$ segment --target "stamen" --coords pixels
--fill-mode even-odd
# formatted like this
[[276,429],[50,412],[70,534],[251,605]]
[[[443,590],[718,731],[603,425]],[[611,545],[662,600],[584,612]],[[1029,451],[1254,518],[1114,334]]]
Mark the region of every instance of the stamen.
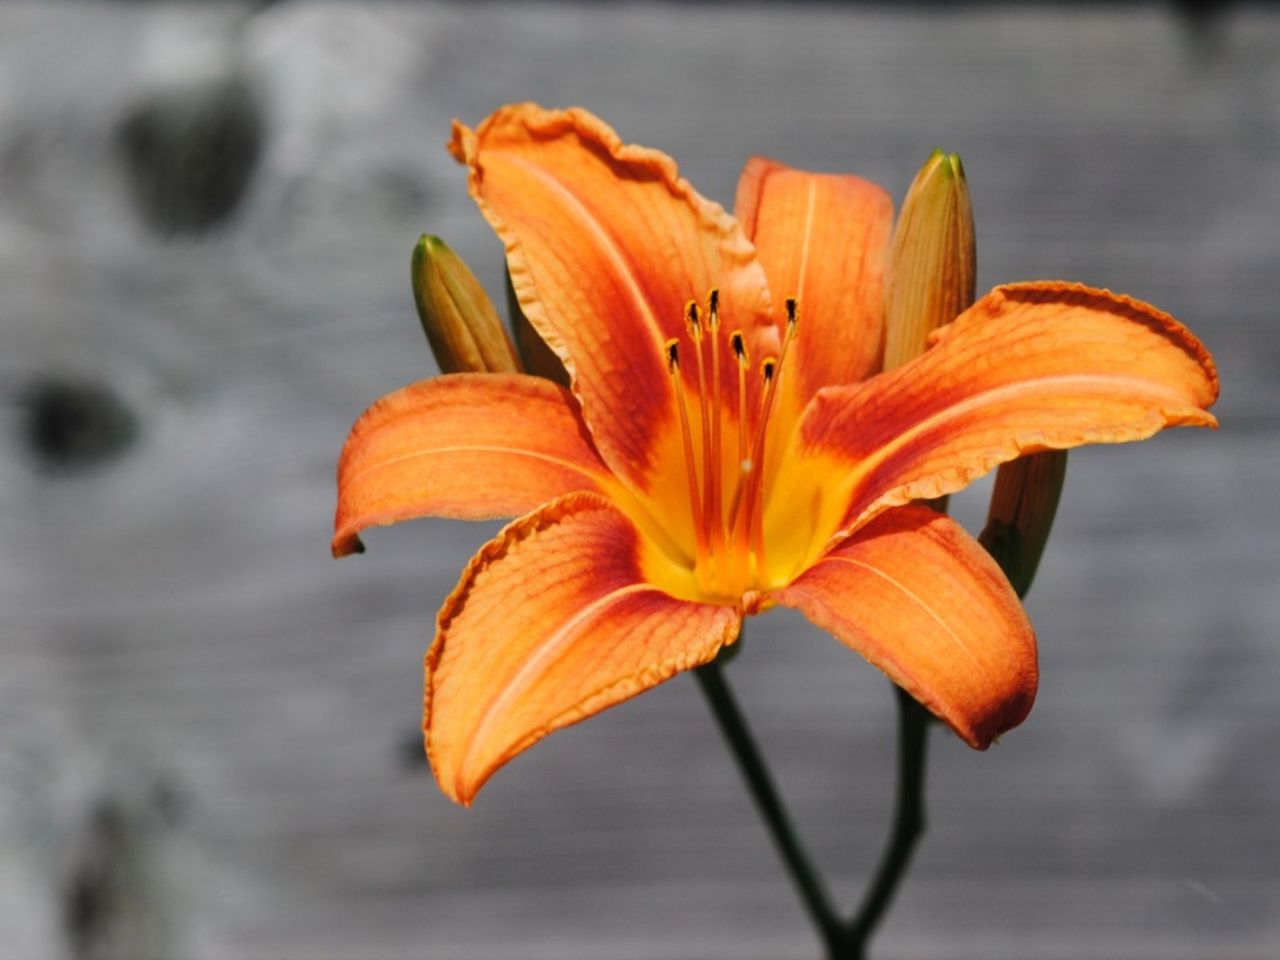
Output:
[[[757,423],[757,428],[750,454],[740,458],[740,490],[741,496],[736,505],[745,508],[746,519],[741,529],[741,539],[744,546],[749,545],[753,519],[753,509],[759,487],[767,426],[773,398],[775,377],[778,359],[771,356],[762,360],[761,371],[763,388],[760,412]],[[736,509],[733,526],[737,526]]]
[[703,333],[697,304],[691,300],[686,306],[686,322],[689,334],[694,346],[698,378],[698,389],[700,409],[700,429],[703,459],[703,486],[702,503],[707,509],[702,514],[703,536],[714,553],[715,540],[710,535],[714,513],[710,508],[713,498],[712,490],[714,474],[712,456],[711,410],[715,409],[718,423],[718,409],[709,406],[703,345]]
[[709,554],[702,509],[699,494],[697,472],[684,387],[680,379],[679,348],[678,339],[672,338],[665,343],[668,370],[677,400],[688,480],[691,516],[697,544],[697,570],[704,570]]
[[746,375],[749,368],[749,357],[746,351],[743,334],[739,329],[731,334],[730,341],[736,357],[738,369],[738,463],[745,461],[748,455],[746,405],[747,401],[746,382]]
[[755,558],[755,577],[762,577],[765,569],[764,559],[762,521],[763,487],[762,479],[768,422],[773,403],[777,380],[778,358],[768,357],[762,361],[761,372],[764,387],[759,421],[750,461],[750,469],[747,475],[743,503],[745,519],[741,529],[741,542],[744,547],[749,546]]
[[785,333],[778,359],[768,358],[762,363],[762,373],[765,383],[765,392],[762,404],[761,422],[757,436],[753,459],[758,466],[751,478],[748,512],[749,541],[755,558],[757,578],[766,578],[767,562],[765,551],[764,526],[763,518],[765,501],[763,477],[767,448],[767,428],[789,347],[795,337],[798,321],[798,306],[796,297],[788,297],[785,302],[787,320]]
[[746,476],[750,470],[748,439],[747,398],[746,376],[749,369],[749,360],[742,331],[736,329],[730,336],[730,341],[737,363],[738,425],[737,462],[738,470],[735,476],[734,492],[728,516],[726,539],[731,535],[736,525],[737,517],[743,495]]
[[761,370],[764,386],[759,423],[754,440],[751,462],[744,498],[744,510],[746,518],[741,529],[742,545],[749,546],[755,562],[754,576],[758,579],[765,579],[767,567],[763,518],[765,499],[763,479],[768,451],[768,428],[775,403],[781,372],[785,363],[789,347],[795,336],[798,319],[797,299],[789,296],[785,302],[787,319],[785,332],[779,356],[766,358],[762,363]]
[[719,318],[719,290],[713,287],[708,293],[708,326],[711,342],[712,387],[710,405],[713,412],[711,430],[711,454],[707,469],[710,480],[710,493],[709,512],[714,532],[713,543],[724,543],[722,503],[721,407],[721,372],[719,338],[720,325]]

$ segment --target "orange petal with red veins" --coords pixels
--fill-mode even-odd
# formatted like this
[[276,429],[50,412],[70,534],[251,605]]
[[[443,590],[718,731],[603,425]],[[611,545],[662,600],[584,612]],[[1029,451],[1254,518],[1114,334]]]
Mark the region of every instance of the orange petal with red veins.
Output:
[[995,737],[1021,723],[1033,706],[1038,680],[1036,645],[1032,627],[1007,580],[987,553],[954,520],[922,507],[908,506],[886,512],[819,559],[792,584],[770,595],[780,603],[801,610],[812,622],[863,655],[976,749],[985,749]]
[[[549,111],[528,103],[499,109],[474,131],[455,121],[451,151],[470,168],[469,190],[504,243],[512,284],[526,317],[567,368],[598,448],[615,473],[639,491],[650,492],[656,473],[680,475],[679,446],[662,442],[678,433],[674,395],[667,372],[664,344],[671,337],[684,337],[684,306],[690,299],[701,301],[713,286],[718,287],[725,334],[742,327],[754,357],[777,345],[777,329],[770,312],[767,283],[752,246],[735,220],[719,206],[697,195],[665,153],[622,143],[612,128],[583,110]],[[736,382],[732,352],[724,349],[721,360],[724,384]],[[685,353],[681,362],[686,385],[697,386],[696,366]]]
[[797,296],[800,316],[798,336],[791,348],[782,387],[793,395],[797,411],[823,386],[858,383],[880,370],[884,339],[884,276],[893,217],[892,199],[881,187],[856,176],[805,172],[759,156],[748,161],[738,183],[735,213],[755,245],[774,297]]
[[497,768],[550,732],[590,716],[658,684],[677,673],[710,661],[721,647],[736,640],[741,619],[734,608],[677,601],[650,584],[643,573],[645,544],[638,530],[605,499],[589,494],[574,494],[511,524],[473,559],[438,615],[436,637],[427,655],[424,731],[428,754],[441,789],[453,800],[467,805]]
[[580,490],[602,490],[616,484],[590,442],[575,401],[567,390],[542,379],[515,374],[455,374],[413,384],[380,399],[361,416],[351,431],[338,464],[338,502],[332,550],[337,557],[361,550],[357,532],[369,526],[434,515],[474,520],[519,515],[563,494]]
[[933,346],[917,359],[861,385],[823,390],[803,414],[795,483],[804,483],[804,475],[824,477],[822,514],[830,523],[833,511],[844,519],[830,524],[832,529],[852,530],[885,507],[956,491],[1003,462],[1041,450],[1145,439],[1166,426],[1215,426],[1217,420],[1205,410],[1218,398],[1218,379],[1211,356],[1192,334],[1166,314],[1134,299],[1073,284],[1042,282],[998,287],[933,337]]

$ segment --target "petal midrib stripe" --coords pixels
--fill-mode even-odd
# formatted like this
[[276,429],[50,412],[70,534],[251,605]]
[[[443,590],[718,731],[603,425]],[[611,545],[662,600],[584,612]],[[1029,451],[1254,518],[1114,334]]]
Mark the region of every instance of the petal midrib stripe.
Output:
[[488,703],[478,717],[471,743],[457,769],[460,773],[468,769],[474,755],[484,741],[489,729],[507,705],[548,670],[576,637],[610,606],[629,595],[645,592],[661,593],[658,588],[646,583],[634,583],[610,591],[583,607],[553,631],[523,663],[517,671]]
[[922,610],[926,613],[950,636],[954,643],[984,675],[991,671],[983,664],[951,626],[920,596],[900,581],[884,571],[874,566],[847,556],[833,555],[823,559],[827,561],[845,563],[866,571],[879,577],[904,594]]
[[[1102,375],[1059,375],[994,387],[972,395],[957,403],[949,405],[917,422],[868,454],[856,470],[859,480],[923,433],[936,429],[981,407],[998,404],[1002,398],[1028,393],[1038,393],[1055,387],[1101,385],[1114,388],[1116,384],[1132,383],[1131,396],[1140,394],[1148,398],[1157,398],[1169,401],[1182,408],[1190,408],[1194,405],[1175,390],[1136,378]],[[1117,397],[1108,396],[1104,399],[1122,400]],[[1134,402],[1125,397],[1123,402]]]
[[579,473],[592,479],[596,479],[605,473],[603,469],[597,473],[580,464],[552,455],[523,449],[493,445],[450,445],[406,454],[383,460],[371,465],[344,479],[344,484],[353,485],[368,474],[413,460],[451,453],[494,453],[531,458],[554,464]]
[[657,345],[665,341],[664,333],[649,303],[637,278],[633,265],[620,248],[617,241],[585,203],[560,181],[535,163],[515,154],[503,154],[504,158],[525,170],[564,200],[567,206],[598,241],[598,245],[625,284],[628,293],[636,305],[638,314],[649,329]]

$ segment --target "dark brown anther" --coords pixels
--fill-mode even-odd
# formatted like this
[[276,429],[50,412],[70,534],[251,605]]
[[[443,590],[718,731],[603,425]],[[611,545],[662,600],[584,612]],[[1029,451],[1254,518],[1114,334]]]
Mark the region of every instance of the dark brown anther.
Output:
[[702,332],[699,309],[695,301],[690,300],[686,305],[685,318],[688,331],[691,337],[698,340],[701,336]]

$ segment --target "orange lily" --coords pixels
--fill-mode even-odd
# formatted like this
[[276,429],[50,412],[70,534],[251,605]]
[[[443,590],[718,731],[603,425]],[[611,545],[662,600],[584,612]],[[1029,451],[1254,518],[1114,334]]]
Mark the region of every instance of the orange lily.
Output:
[[527,104],[501,108],[474,131],[455,121],[451,151],[469,170],[469,190],[505,245],[508,268],[522,311],[570,372],[572,390],[523,374],[455,374],[408,386],[379,400],[356,422],[341,457],[334,555],[357,551],[361,528],[430,514],[475,519],[523,514],[474,556],[438,615],[436,635],[426,657],[424,743],[444,793],[465,805],[500,766],[544,736],[708,661],[737,638],[743,617],[775,605],[792,607],[863,655],[978,750],[1023,720],[1033,704],[1038,679],[1034,633],[1010,585],[986,552],[951,519],[912,502],[947,494],[1018,455],[1088,443],[1142,440],[1167,425],[1212,426],[1218,379],[1210,355],[1189,331],[1154,307],[1108,292],[1055,281],[997,287],[936,335],[924,355],[882,373],[884,272],[892,206],[882,189],[856,177],[808,173],[756,158],[740,180],[735,217],[696,193],[661,152],[624,144],[604,122],[581,110],[549,111]]

